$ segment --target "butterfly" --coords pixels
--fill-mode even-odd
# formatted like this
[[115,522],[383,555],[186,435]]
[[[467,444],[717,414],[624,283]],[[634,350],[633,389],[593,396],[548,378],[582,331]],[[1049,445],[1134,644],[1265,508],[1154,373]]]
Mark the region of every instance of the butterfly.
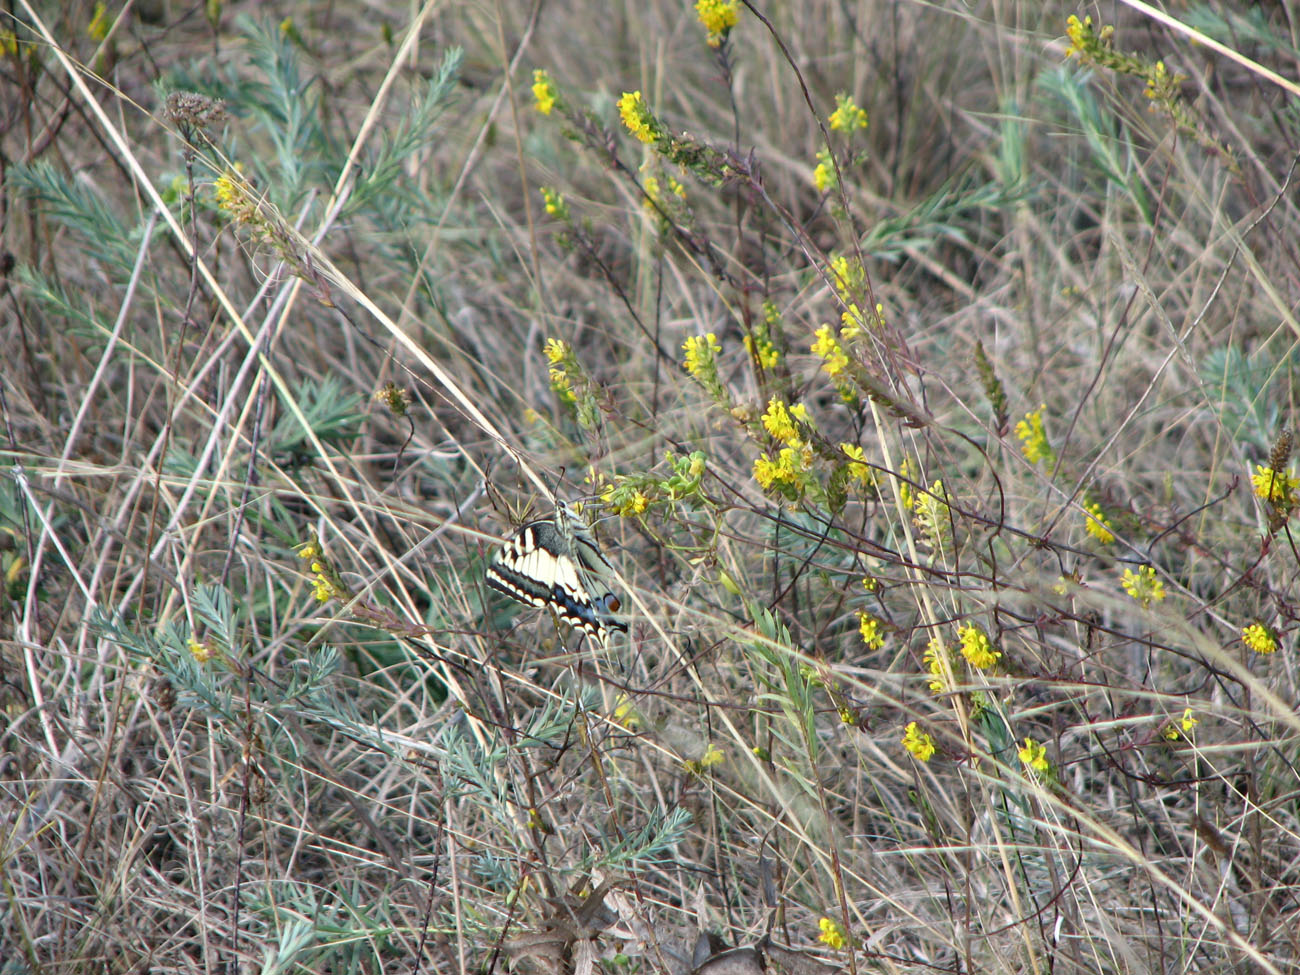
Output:
[[614,569],[601,552],[590,527],[563,501],[557,504],[554,517],[527,522],[497,551],[486,571],[486,580],[489,586],[521,602],[542,608],[550,608],[563,620],[603,643],[611,630],[627,632],[627,624],[612,616],[622,604],[613,591]]

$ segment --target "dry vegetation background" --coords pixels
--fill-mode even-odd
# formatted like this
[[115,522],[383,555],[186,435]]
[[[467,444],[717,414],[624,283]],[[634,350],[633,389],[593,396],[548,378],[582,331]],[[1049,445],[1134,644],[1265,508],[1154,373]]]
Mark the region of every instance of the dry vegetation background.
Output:
[[[756,4],[715,50],[689,3],[174,3],[19,3],[0,14],[3,238],[0,704],[0,973],[147,972],[981,972],[1286,972],[1300,967],[1300,789],[1293,463],[1300,216],[1292,170],[1300,137],[1295,80],[1299,24],[1290,4],[1175,3],[1172,25],[1124,5],[881,2]],[[549,492],[580,498],[624,584],[630,632],[602,647],[485,589],[483,569],[500,537],[551,507]],[[620,122],[619,96],[637,90],[671,138],[643,144]],[[1116,33],[1067,59],[1069,16]],[[867,128],[829,128],[840,92],[868,112]],[[712,332],[717,352],[684,369],[683,343]],[[538,112],[533,70],[548,71],[558,105]],[[389,382],[412,397],[404,417],[373,396]],[[828,145],[839,176],[821,193],[812,175]]]

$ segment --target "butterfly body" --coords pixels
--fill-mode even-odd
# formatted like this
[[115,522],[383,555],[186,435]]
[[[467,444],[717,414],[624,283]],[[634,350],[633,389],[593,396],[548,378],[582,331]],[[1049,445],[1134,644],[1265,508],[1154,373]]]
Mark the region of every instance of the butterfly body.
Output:
[[611,629],[627,632],[627,625],[612,615],[621,605],[612,588],[614,570],[602,553],[589,527],[565,504],[560,502],[553,518],[529,522],[503,544],[487,567],[486,580],[489,586],[519,601],[541,608],[551,608],[565,621],[603,642]]

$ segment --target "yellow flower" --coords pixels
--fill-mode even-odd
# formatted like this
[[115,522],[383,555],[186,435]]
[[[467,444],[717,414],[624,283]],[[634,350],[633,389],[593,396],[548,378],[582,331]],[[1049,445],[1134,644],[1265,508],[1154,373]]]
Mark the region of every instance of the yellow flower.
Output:
[[661,126],[646,106],[640,91],[623,93],[617,104],[623,124],[636,139],[647,144],[654,143],[664,134]]
[[541,191],[543,198],[545,210],[548,215],[567,221],[570,217],[570,212],[562,195],[557,191],[548,187],[543,187]]
[[935,546],[942,544],[949,536],[951,529],[950,515],[945,486],[940,478],[931,484],[928,492],[917,495],[911,508],[914,513],[914,521],[928,544]]
[[710,743],[707,748],[705,753],[698,762],[702,769],[707,769],[717,765],[722,764],[725,760],[725,755],[715,744]]
[[1050,463],[1055,461],[1055,454],[1048,440],[1043,426],[1042,413],[1045,408],[1043,403],[1038,410],[1027,413],[1024,420],[1017,422],[1014,434],[1022,441],[1021,449],[1026,458],[1033,464],[1045,459]]
[[557,102],[557,96],[552,82],[548,73],[541,69],[535,69],[533,76],[532,92],[535,99],[535,107],[538,112],[544,115],[550,115]]
[[1018,755],[1022,763],[1027,767],[1041,774],[1047,773],[1050,768],[1050,763],[1047,758],[1045,746],[1034,742],[1032,738],[1026,738],[1024,746],[1018,750]]
[[1184,710],[1181,720],[1175,721],[1169,721],[1163,732],[1163,736],[1166,740],[1175,741],[1186,736],[1199,722],[1193,715],[1193,709],[1189,707]]
[[746,350],[763,370],[772,370],[780,360],[779,352],[771,341],[765,337],[745,335],[743,340]]
[[830,918],[822,917],[819,922],[820,935],[818,940],[837,950],[843,949],[848,943],[847,936],[839,924]]
[[702,378],[702,373],[712,376],[716,371],[715,356],[722,351],[714,333],[710,332],[702,336],[690,337],[682,344],[685,355],[685,368],[690,375],[698,379]]
[[1256,465],[1256,473],[1250,477],[1255,493],[1258,497],[1276,505],[1289,507],[1300,504],[1300,495],[1297,495],[1297,488],[1300,488],[1300,477],[1292,476],[1289,471],[1278,472],[1267,466]]
[[932,678],[927,684],[931,692],[937,695],[945,692],[948,686],[947,671],[944,658],[946,653],[942,640],[938,635],[929,640],[923,655],[923,660]]
[[198,641],[191,637],[188,642],[188,648],[196,662],[202,664],[206,663],[211,657],[213,652],[210,646],[205,642]]
[[1095,502],[1084,503],[1085,514],[1085,527],[1086,531],[1104,545],[1112,543],[1115,539],[1115,535],[1110,531],[1111,523],[1104,514],[1099,504]]
[[989,638],[978,626],[968,625],[959,629],[960,648],[963,655],[972,666],[979,670],[984,670],[992,667],[999,661],[1001,654],[993,646]]
[[1092,36],[1092,18],[1087,15],[1082,22],[1076,15],[1070,15],[1067,20],[1066,32],[1070,42],[1070,46],[1067,51],[1066,57],[1079,55],[1085,51]]
[[864,644],[868,649],[875,650],[882,648],[884,643],[881,620],[868,612],[859,612],[860,622],[859,631]]
[[793,420],[784,403],[779,399],[774,397],[770,400],[767,410],[761,418],[764,427],[773,438],[784,443],[794,445],[798,440],[798,431]]
[[1278,650],[1278,641],[1272,629],[1261,623],[1254,623],[1243,629],[1241,638],[1246,647],[1255,653],[1262,655],[1272,654]]
[[719,47],[726,38],[727,33],[738,23],[738,12],[736,0],[697,0],[695,7],[699,20],[708,32],[707,44],[712,47]]
[[212,185],[218,208],[228,215],[235,223],[250,225],[254,228],[265,230],[267,221],[260,213],[256,199],[250,194],[247,183],[242,176],[242,165],[237,163],[233,168],[225,170]]
[[754,477],[765,490],[775,487],[788,494],[798,488],[802,480],[801,476],[805,468],[803,451],[789,447],[781,448],[776,461],[771,460],[767,453],[763,453],[754,463]]
[[907,725],[902,743],[908,752],[922,762],[928,762],[936,750],[932,737],[927,733],[920,731],[916,722],[912,721]]
[[832,377],[836,376],[847,368],[849,360],[847,355],[841,346],[831,326],[823,324],[815,333],[816,338],[810,349],[813,353],[823,359],[822,369]]
[[813,172],[813,181],[818,192],[825,193],[836,186],[836,171],[832,163],[829,149],[820,149],[816,155],[818,162]]
[[568,356],[569,352],[569,347],[564,341],[553,338],[547,338],[545,341],[543,351],[548,362],[552,365],[558,364]]
[[1141,603],[1144,609],[1149,608],[1152,602],[1162,601],[1166,595],[1162,582],[1156,575],[1154,568],[1148,564],[1139,568],[1136,573],[1129,569],[1125,569],[1122,578],[1122,585],[1126,593],[1131,597]]
[[875,480],[872,470],[866,462],[864,450],[862,446],[844,442],[839,444],[839,448],[849,460],[847,467],[850,477],[863,487],[871,488],[875,486]]
[[837,107],[829,118],[831,130],[851,132],[856,129],[865,129],[868,125],[868,117],[866,111],[858,107],[852,97],[840,92],[836,97]]

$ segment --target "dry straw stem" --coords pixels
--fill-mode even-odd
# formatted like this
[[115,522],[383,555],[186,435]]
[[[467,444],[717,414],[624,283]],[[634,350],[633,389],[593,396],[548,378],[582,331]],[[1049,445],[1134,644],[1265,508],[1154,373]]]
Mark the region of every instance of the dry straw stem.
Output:
[[1300,86],[1293,81],[1282,76],[1226,45],[1189,26],[1175,17],[1140,0],[1120,0],[1123,4],[1162,24],[1188,37],[1196,43],[1211,49],[1227,57],[1294,96],[1300,96]]

